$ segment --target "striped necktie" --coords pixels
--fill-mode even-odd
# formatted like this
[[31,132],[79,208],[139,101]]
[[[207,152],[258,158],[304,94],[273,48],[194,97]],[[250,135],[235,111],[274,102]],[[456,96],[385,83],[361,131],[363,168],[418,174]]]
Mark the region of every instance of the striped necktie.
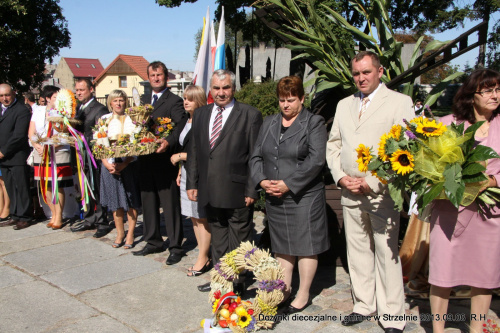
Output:
[[213,149],[215,143],[220,134],[222,127],[222,112],[224,111],[224,107],[218,107],[217,110],[217,114],[214,121],[210,140],[210,148]]
[[359,118],[360,120],[362,116],[365,112],[367,108],[367,105],[369,101],[369,98],[368,97],[364,97],[362,100],[362,105],[361,109],[359,113]]

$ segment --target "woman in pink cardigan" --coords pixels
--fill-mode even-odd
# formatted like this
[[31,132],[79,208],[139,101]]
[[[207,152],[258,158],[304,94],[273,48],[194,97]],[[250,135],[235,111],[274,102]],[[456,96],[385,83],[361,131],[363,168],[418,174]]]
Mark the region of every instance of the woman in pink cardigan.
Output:
[[[452,287],[462,285],[471,286],[471,332],[481,332],[483,323],[491,302],[491,289],[500,287],[500,208],[498,204],[483,217],[478,212],[478,206],[474,203],[469,206],[456,209],[448,200],[435,200],[431,218],[429,282],[431,286],[430,300],[433,317],[433,331],[438,333],[444,331],[449,296]],[[496,152],[500,152],[500,80],[500,73],[492,70],[481,69],[473,72],[458,91],[454,99],[453,114],[442,118],[442,122],[446,125],[453,123],[465,123],[465,128],[479,121],[485,121],[475,134],[476,143],[493,148]],[[500,159],[489,159],[487,163],[486,173],[488,180],[484,187],[497,187],[500,182]]]

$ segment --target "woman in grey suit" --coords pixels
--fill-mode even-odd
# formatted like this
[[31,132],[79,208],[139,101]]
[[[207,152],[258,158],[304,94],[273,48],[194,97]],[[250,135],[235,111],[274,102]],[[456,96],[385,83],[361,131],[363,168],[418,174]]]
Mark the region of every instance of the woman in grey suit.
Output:
[[321,172],[325,162],[327,134],[323,118],[312,113],[303,107],[304,91],[301,78],[294,76],[289,76],[281,79],[278,84],[277,91],[281,113],[267,117],[260,131],[250,163],[252,180],[266,192],[266,207],[269,223],[272,249],[284,270],[286,289],[283,293],[286,301],[291,295],[291,282],[294,265],[297,256],[300,280],[299,289],[295,298],[285,311],[291,313],[303,311],[311,302],[309,290],[317,268],[317,255],[329,249],[324,187]]

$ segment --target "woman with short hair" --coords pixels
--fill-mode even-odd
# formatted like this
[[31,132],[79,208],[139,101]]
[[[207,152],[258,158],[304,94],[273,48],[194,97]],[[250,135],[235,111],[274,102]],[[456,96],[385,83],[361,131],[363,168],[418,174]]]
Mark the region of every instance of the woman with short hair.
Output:
[[[112,246],[117,249],[123,245],[124,249],[129,249],[133,248],[135,239],[134,232],[137,220],[138,210],[141,206],[141,202],[138,169],[135,157],[102,159],[100,185],[100,198],[102,206],[113,212],[114,221],[117,232],[115,240]],[[121,90],[113,90],[108,96],[107,103],[108,109],[112,112],[101,117],[102,120],[107,120],[114,115],[124,115],[128,100],[125,92]],[[129,228],[126,236],[124,228],[124,215],[126,211]]]
[[329,245],[326,210],[325,192],[322,174],[322,170],[325,163],[327,135],[323,117],[313,114],[303,106],[304,92],[302,81],[298,76],[289,76],[281,79],[276,87],[281,113],[266,117],[260,130],[250,162],[252,180],[266,192],[266,210],[271,239],[272,249],[284,270],[286,289],[283,293],[286,301],[290,296],[293,271],[297,256],[300,281],[299,289],[295,298],[285,311],[290,314],[302,311],[311,303],[309,291],[318,265],[317,255],[327,250]]

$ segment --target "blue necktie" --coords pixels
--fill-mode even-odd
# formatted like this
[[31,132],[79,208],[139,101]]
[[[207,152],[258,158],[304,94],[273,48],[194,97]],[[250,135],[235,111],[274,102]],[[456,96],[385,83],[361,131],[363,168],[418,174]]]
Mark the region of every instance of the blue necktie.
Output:
[[158,99],[158,95],[157,94],[153,94],[153,101],[152,105],[154,106]]

